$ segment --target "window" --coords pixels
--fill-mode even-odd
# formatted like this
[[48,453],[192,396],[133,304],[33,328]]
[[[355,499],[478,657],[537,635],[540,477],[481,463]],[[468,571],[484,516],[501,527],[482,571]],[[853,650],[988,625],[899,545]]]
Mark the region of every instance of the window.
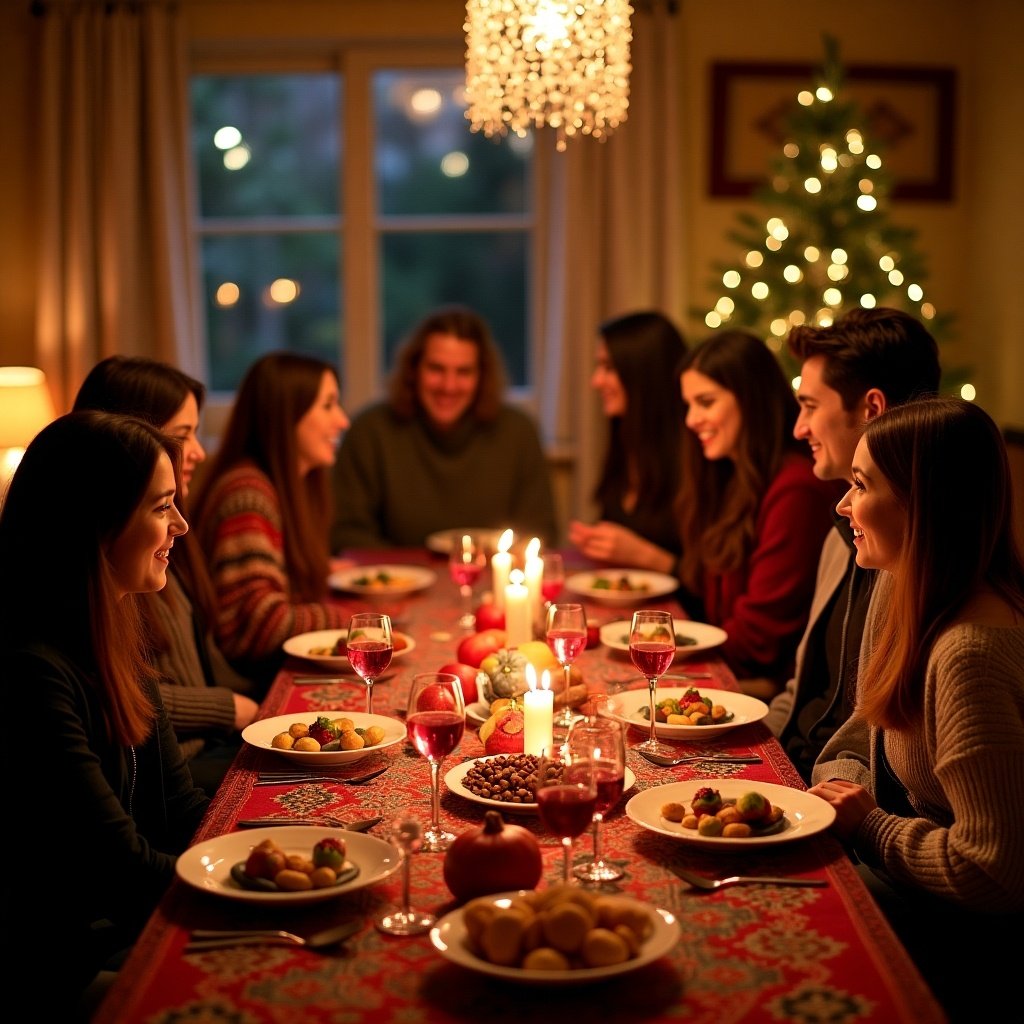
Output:
[[347,405],[354,410],[381,393],[390,362],[405,333],[434,306],[454,301],[469,304],[488,319],[503,353],[513,387],[528,389],[531,383],[531,336],[534,217],[532,140],[513,137],[497,142],[472,133],[464,116],[462,56],[438,58],[418,52],[412,61],[362,49],[323,60],[321,67],[219,69],[207,59],[191,80],[192,138],[198,193],[197,249],[201,256],[209,387],[214,391],[233,391],[249,364],[267,350],[286,348],[314,352],[341,367]]

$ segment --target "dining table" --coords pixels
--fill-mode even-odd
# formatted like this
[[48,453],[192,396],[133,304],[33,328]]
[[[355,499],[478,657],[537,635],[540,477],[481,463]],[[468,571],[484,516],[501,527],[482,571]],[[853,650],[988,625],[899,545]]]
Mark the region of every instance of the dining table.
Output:
[[[727,764],[698,761],[667,768],[648,763],[634,748],[647,737],[646,727],[627,726],[627,766],[636,781],[604,817],[603,856],[624,871],[620,881],[600,884],[602,893],[632,896],[658,909],[679,936],[664,954],[632,970],[593,980],[561,977],[558,981],[508,979],[442,955],[428,933],[399,937],[378,931],[372,918],[403,899],[401,867],[374,884],[313,903],[248,903],[175,878],[91,1019],[97,1024],[351,1024],[391,1021],[407,1024],[593,1020],[709,1024],[773,1022],[941,1022],[947,1017],[867,890],[847,852],[826,827],[784,841],[710,844],[645,827],[626,812],[627,803],[662,786],[706,780],[709,786],[781,787],[795,799],[814,800],[770,730],[758,719],[695,742],[668,741],[683,755],[751,755],[759,763]],[[404,739],[333,770],[338,778],[257,786],[259,772],[291,767],[278,753],[245,742],[210,805],[193,845],[240,832],[239,821],[269,817],[323,821],[381,818],[367,834],[389,841],[393,823],[412,813],[425,825],[431,816],[428,762]],[[354,608],[385,608],[414,644],[374,685],[374,713],[402,720],[411,677],[459,660],[461,597],[442,556],[428,549],[348,552],[361,566],[414,566],[431,571],[429,584],[399,597],[336,594]],[[362,680],[288,655],[259,710],[260,719],[297,713],[309,719],[366,711]],[[601,642],[588,645],[574,663],[589,695],[585,711],[600,712],[614,695],[648,688],[625,651]],[[277,928],[306,936],[350,920],[355,933],[332,950],[250,945],[186,951],[195,929]],[[445,853],[416,852],[407,859],[410,905],[446,920],[460,908],[444,881]],[[688,653],[682,647],[659,686],[695,685],[700,691],[738,692],[737,680],[715,648]],[[635,607],[658,607],[686,618],[673,593],[612,603],[564,590],[558,600],[580,600],[596,625],[628,619]],[[561,882],[562,845],[533,812],[511,809],[503,818],[532,832],[543,857],[539,890]],[[441,824],[457,836],[480,825],[488,806],[441,783]],[[716,877],[743,874],[817,880],[820,888],[746,884],[705,892],[680,879],[679,869]],[[461,742],[441,767],[442,775],[486,752],[469,720]],[[589,831],[577,839],[573,855],[581,862],[591,852]],[[362,785],[343,782],[372,768],[387,769]],[[589,566],[566,551],[567,566],[585,570]]]

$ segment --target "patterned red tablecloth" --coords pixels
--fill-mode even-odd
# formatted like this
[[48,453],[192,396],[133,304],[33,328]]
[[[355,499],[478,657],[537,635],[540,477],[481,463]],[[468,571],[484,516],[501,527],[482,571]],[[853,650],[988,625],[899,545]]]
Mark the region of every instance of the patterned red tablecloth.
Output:
[[[400,899],[400,873],[374,886],[313,905],[272,909],[226,901],[175,881],[93,1019],[98,1024],[293,1024],[378,1022],[565,1021],[589,1011],[607,1021],[766,1022],[932,1022],[946,1019],[837,842],[826,832],[792,842],[731,853],[710,852],[639,827],[622,810],[633,793],[672,781],[717,777],[805,788],[775,739],[759,722],[708,740],[699,749],[760,754],[761,765],[654,767],[631,751],[627,760],[638,781],[608,817],[604,829],[605,855],[625,868],[625,877],[612,887],[672,911],[680,921],[680,941],[667,955],[633,972],[582,987],[533,986],[500,981],[443,960],[426,936],[394,939],[375,930],[368,916]],[[386,837],[387,820],[411,805],[429,819],[429,766],[408,745],[398,744],[352,765],[350,775],[386,763],[389,771],[363,786],[312,783],[253,788],[257,769],[282,766],[282,758],[247,747],[242,750],[196,836],[200,840],[233,831],[235,820],[266,815],[386,817],[373,833]],[[417,644],[375,688],[375,713],[402,712],[411,675],[456,660],[458,597],[441,562],[436,584],[398,607],[399,625]],[[280,927],[306,935],[352,916],[364,917],[365,927],[331,955],[268,945],[183,954],[191,928]],[[295,659],[280,673],[261,710],[261,718],[298,711],[365,710],[365,693],[361,681],[294,686],[293,675],[309,675],[311,666]],[[828,879],[824,889],[736,886],[717,893],[696,893],[672,874],[674,865],[709,873],[803,875]],[[455,907],[442,877],[443,854],[423,853],[412,859],[411,904],[441,915]],[[595,693],[629,678],[643,687],[626,656],[602,646],[584,651],[576,663]],[[456,834],[481,821],[484,807],[442,788],[442,822]],[[535,832],[545,854],[542,886],[559,881],[562,849],[531,814],[511,818]],[[669,670],[711,672],[698,688],[736,688],[726,665],[706,651]],[[475,731],[468,728],[459,748],[441,770],[484,752]],[[628,609],[592,606],[588,610],[603,623],[628,616]],[[387,562],[423,562],[423,556],[391,553]],[[577,841],[578,857],[589,853],[589,835]]]

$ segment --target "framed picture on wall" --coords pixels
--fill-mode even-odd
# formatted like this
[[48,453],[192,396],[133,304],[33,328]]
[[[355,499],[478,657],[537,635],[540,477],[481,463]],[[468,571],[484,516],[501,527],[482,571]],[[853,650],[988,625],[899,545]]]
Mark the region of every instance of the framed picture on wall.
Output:
[[[845,68],[841,100],[855,103],[864,117],[863,132],[867,142],[882,146],[887,171],[893,180],[892,199],[950,201],[954,195],[955,69],[945,68],[856,65]],[[809,63],[717,62],[711,66],[711,123],[709,192],[712,197],[748,197],[766,181],[772,160],[778,156],[785,141],[785,116],[801,90],[813,88],[817,68]]]

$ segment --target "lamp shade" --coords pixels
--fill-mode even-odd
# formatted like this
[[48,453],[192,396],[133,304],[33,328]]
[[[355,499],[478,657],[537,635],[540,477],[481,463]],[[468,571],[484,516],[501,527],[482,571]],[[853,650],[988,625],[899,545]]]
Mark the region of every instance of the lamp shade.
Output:
[[21,366],[0,367],[0,448],[25,448],[40,430],[54,419],[56,414],[43,372],[37,368]]

